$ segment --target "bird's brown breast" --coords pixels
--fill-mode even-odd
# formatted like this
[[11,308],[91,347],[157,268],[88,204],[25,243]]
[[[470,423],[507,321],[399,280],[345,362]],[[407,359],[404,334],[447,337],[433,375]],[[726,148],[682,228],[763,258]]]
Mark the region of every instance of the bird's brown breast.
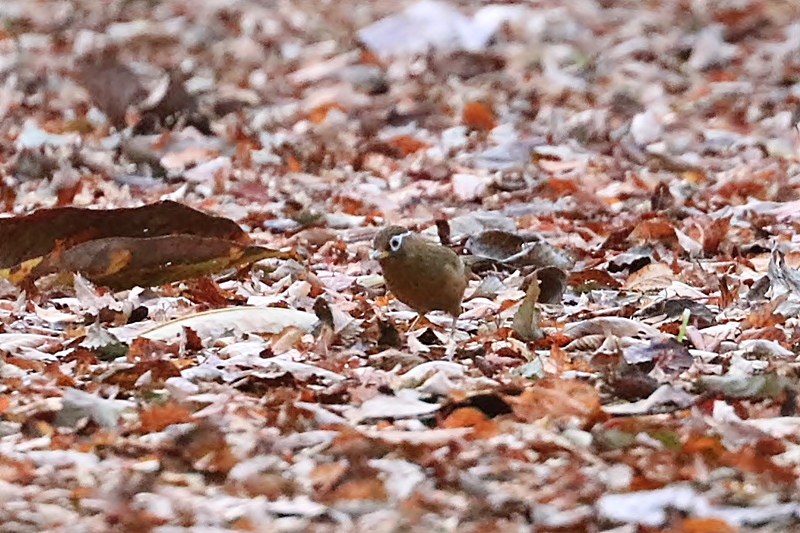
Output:
[[418,312],[423,313],[434,310],[442,310],[456,317],[460,314],[462,298],[467,285],[464,266],[457,254],[448,248],[423,242],[420,238],[415,236],[408,239],[404,244],[403,254],[386,257],[380,261],[386,283],[390,291],[401,301]]

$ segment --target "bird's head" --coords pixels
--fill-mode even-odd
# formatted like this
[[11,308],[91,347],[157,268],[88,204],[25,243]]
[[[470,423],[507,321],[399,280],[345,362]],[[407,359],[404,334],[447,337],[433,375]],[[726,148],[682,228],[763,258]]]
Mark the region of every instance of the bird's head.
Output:
[[388,226],[379,232],[376,236],[373,242],[373,249],[370,254],[371,258],[381,261],[391,257],[400,257],[404,255],[404,242],[406,238],[412,235],[412,232],[406,228],[399,226]]

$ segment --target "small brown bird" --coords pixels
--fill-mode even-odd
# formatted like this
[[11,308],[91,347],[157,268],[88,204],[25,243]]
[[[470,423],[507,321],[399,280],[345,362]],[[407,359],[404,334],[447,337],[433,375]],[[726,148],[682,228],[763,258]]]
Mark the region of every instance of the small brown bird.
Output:
[[375,238],[370,256],[379,261],[387,287],[402,302],[418,312],[420,316],[430,311],[437,310],[445,311],[453,317],[451,336],[454,332],[457,318],[460,314],[463,295],[468,283],[464,264],[456,253],[447,247],[433,243],[401,226],[389,226],[380,231]]

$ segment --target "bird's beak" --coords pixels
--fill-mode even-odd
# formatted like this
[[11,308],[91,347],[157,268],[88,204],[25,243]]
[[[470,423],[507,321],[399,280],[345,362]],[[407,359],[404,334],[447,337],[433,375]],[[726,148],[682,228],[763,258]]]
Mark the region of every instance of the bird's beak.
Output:
[[371,250],[369,255],[370,259],[377,260],[383,259],[389,256],[388,252],[380,250]]

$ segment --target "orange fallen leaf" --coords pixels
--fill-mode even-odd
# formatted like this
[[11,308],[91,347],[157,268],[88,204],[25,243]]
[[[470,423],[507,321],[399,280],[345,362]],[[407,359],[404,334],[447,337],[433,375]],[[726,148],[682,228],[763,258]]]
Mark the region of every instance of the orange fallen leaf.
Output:
[[677,239],[674,227],[671,222],[665,219],[655,218],[656,219],[645,220],[639,223],[630,234],[630,239],[634,241],[655,241],[653,240],[670,241]]
[[308,119],[315,123],[320,123],[324,121],[327,117],[328,113],[333,109],[345,111],[344,106],[336,102],[329,102],[319,105],[314,108],[308,113]]
[[674,528],[670,529],[667,533],[737,533],[739,529],[730,525],[724,520],[716,518],[686,518],[678,523]]
[[549,177],[545,182],[550,189],[555,193],[561,195],[566,195],[575,193],[581,188],[577,180],[564,178]]
[[240,517],[230,523],[228,527],[233,530],[238,531],[257,531],[258,527],[250,518],[246,517]]
[[185,408],[174,402],[169,402],[162,405],[156,405],[148,407],[142,410],[140,414],[140,428],[143,433],[147,433],[158,432],[173,424],[191,422],[193,418],[192,414]]
[[0,414],[2,414],[6,412],[6,411],[9,407],[11,403],[11,399],[9,395],[4,395],[0,396]]
[[289,172],[297,173],[302,171],[303,168],[300,162],[292,155],[288,155],[286,159],[286,164]]
[[690,454],[696,453],[713,454],[714,456],[718,456],[724,453],[725,449],[719,438],[715,437],[698,436],[687,440],[683,446],[683,452]]
[[117,385],[124,390],[132,390],[135,386],[136,381],[146,372],[150,372],[151,381],[154,383],[161,383],[171,377],[180,377],[180,372],[176,366],[170,361],[142,361],[128,368],[120,369],[107,377],[104,383]]
[[43,362],[9,355],[4,358],[4,362],[15,366],[24,370],[32,370],[37,372],[41,372],[45,370],[45,365]]
[[416,152],[422,149],[426,148],[431,145],[407,135],[399,135],[386,140],[387,144],[391,145],[399,149],[403,157]]
[[462,121],[464,125],[471,129],[481,131],[487,131],[493,129],[496,124],[493,112],[489,107],[482,103],[478,102],[470,102],[465,105],[462,114]]
[[458,428],[471,427],[475,431],[469,436],[477,438],[488,438],[499,434],[499,425],[495,421],[487,419],[484,413],[478,409],[473,407],[464,407],[454,410],[442,423],[442,427],[447,428]]

